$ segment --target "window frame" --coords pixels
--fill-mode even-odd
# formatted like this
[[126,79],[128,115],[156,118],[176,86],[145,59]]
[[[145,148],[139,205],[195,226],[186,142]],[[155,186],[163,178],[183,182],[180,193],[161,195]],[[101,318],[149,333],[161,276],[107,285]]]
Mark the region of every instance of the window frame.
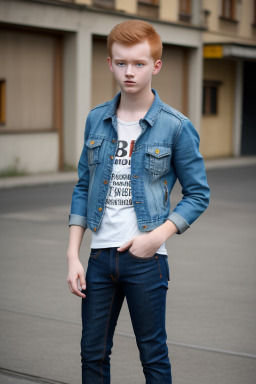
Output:
[[237,18],[237,0],[222,0],[221,14],[220,19],[223,20],[234,22],[238,22],[236,16]]
[[192,15],[192,0],[179,0],[179,20],[185,22],[190,22]]
[[[219,103],[219,86],[223,83],[219,81],[209,80],[204,80],[203,83],[202,105],[202,115],[205,116],[213,116],[211,117],[217,116],[219,112],[219,107],[218,109]],[[213,95],[212,90],[214,89],[215,91],[215,100],[213,100]],[[214,108],[213,106],[212,102],[213,104],[214,102]]]
[[4,79],[0,79],[0,126],[4,126],[6,123],[6,80]]

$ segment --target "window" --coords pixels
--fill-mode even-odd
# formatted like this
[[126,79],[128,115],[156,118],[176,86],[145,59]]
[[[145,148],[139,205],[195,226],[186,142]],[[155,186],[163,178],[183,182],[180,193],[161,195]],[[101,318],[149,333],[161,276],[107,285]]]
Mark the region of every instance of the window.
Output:
[[222,0],[222,18],[227,19],[235,20],[236,18],[236,0]]
[[139,2],[153,5],[159,5],[159,0],[139,0]]
[[182,21],[189,22],[191,18],[191,0],[180,0],[179,3],[179,20]]
[[112,8],[110,9],[114,8],[115,3],[114,0],[94,0],[92,1],[93,5],[105,8]]
[[218,109],[217,107],[218,103],[218,88],[221,83],[222,82],[214,81],[209,81],[205,80],[203,86],[203,115],[217,115]]
[[6,84],[5,80],[0,80],[0,124],[5,124],[6,120]]

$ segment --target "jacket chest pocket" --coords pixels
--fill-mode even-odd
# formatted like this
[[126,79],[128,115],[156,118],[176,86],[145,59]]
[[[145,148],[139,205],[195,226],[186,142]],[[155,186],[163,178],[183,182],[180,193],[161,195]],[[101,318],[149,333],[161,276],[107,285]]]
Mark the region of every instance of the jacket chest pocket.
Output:
[[102,145],[103,139],[88,139],[86,142],[87,149],[88,155],[88,164],[91,165],[97,164],[101,162],[102,160]]
[[145,168],[147,171],[154,175],[159,175],[165,173],[169,170],[171,158],[171,148],[169,147],[165,147],[154,145],[156,146],[151,146],[146,148]]

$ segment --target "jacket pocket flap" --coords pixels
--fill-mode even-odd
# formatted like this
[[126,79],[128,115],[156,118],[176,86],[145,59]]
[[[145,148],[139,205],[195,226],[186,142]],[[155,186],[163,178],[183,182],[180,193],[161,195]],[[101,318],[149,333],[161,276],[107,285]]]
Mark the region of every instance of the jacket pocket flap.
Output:
[[153,156],[157,158],[161,158],[165,156],[171,155],[171,148],[169,147],[155,146],[151,146],[146,149],[146,153]]
[[85,143],[88,148],[95,148],[99,146],[101,146],[103,139],[98,139],[91,138],[87,139],[86,143]]

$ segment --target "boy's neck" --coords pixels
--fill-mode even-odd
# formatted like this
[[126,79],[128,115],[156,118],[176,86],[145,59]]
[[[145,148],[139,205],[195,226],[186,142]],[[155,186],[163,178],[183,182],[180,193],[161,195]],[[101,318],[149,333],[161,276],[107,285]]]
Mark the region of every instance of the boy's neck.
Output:
[[117,116],[120,120],[128,122],[137,121],[144,117],[148,111],[152,104],[154,100],[154,95],[150,88],[141,92],[135,94],[131,94],[121,91],[121,96],[119,105],[117,109]]

